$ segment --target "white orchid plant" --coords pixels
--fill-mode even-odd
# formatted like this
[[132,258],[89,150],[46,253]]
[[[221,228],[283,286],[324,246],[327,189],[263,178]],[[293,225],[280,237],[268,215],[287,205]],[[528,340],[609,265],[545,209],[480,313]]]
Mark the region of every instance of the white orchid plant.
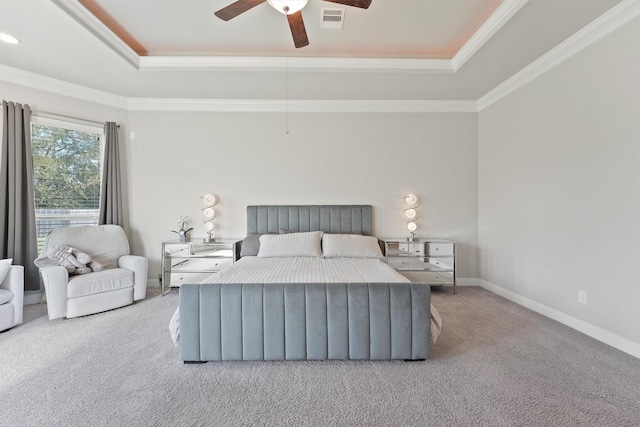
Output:
[[187,233],[194,229],[191,227],[187,229],[187,222],[188,216],[180,216],[180,221],[178,221],[178,230],[170,230],[173,232],[179,235],[180,236],[185,236],[186,238]]

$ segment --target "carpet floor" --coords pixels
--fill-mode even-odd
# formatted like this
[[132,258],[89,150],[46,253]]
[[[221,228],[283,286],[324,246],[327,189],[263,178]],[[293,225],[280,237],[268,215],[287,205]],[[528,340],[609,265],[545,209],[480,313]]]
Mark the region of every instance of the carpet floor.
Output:
[[48,321],[44,305],[26,306],[25,324],[0,334],[0,426],[640,426],[640,360],[478,287],[462,287],[455,296],[449,288],[433,288],[433,302],[443,317],[443,331],[426,362],[381,361],[223,362],[184,366],[169,336],[168,322],[177,305],[177,292],[162,296],[152,288],[144,301],[119,309],[82,318]]

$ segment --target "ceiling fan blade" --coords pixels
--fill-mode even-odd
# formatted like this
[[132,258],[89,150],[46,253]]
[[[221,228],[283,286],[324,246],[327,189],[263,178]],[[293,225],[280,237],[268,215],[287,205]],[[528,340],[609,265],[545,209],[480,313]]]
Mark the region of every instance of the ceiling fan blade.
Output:
[[245,12],[250,9],[267,1],[268,0],[239,0],[215,12],[215,15],[222,20],[227,21]]
[[289,24],[293,38],[295,47],[300,48],[308,45],[309,43],[301,11],[295,13],[287,16]]
[[324,0],[326,1],[344,5],[349,6],[366,9],[369,7],[372,2],[372,0]]

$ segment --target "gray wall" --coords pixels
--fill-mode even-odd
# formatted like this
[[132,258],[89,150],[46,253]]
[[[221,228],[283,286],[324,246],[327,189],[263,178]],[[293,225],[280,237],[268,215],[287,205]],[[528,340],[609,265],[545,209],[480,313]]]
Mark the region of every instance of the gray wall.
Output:
[[[480,113],[479,126],[479,219],[480,277],[499,287],[588,324],[585,329],[592,335],[609,332],[630,341],[625,346],[640,349],[640,167],[640,21],[636,19]],[[578,303],[578,290],[588,292],[588,305]]]
[[180,215],[190,215],[194,236],[204,236],[201,195],[211,192],[221,199],[217,207],[216,236],[243,238],[246,226],[246,205],[254,204],[372,204],[374,208],[374,233],[381,237],[408,236],[403,215],[403,195],[414,191],[421,199],[418,223],[420,236],[446,237],[460,241],[460,277],[477,277],[477,113],[383,114],[333,113],[288,114],[288,135],[284,113],[200,113],[130,112],[130,128],[135,131],[135,139],[128,145],[132,167],[130,171],[131,217],[137,236],[136,246],[152,258],[151,271],[153,277],[157,277],[161,241],[174,238],[173,230]]

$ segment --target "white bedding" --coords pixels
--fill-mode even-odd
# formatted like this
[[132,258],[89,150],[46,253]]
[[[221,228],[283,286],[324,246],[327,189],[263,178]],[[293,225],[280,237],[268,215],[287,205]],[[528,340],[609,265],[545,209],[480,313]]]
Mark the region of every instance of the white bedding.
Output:
[[[242,258],[227,268],[205,279],[201,283],[344,283],[409,282],[409,280],[387,264],[379,259],[365,258],[338,258],[328,259],[316,257],[261,258],[252,256]],[[441,317],[435,308],[431,305],[431,341],[435,343],[441,329]],[[179,341],[179,314],[177,309],[171,320],[169,327],[174,344],[177,346]]]
[[407,282],[410,281],[381,260],[366,258],[336,258],[328,259],[317,257],[297,257],[275,258],[243,257],[231,267],[211,276],[201,283],[329,283],[374,282]]

